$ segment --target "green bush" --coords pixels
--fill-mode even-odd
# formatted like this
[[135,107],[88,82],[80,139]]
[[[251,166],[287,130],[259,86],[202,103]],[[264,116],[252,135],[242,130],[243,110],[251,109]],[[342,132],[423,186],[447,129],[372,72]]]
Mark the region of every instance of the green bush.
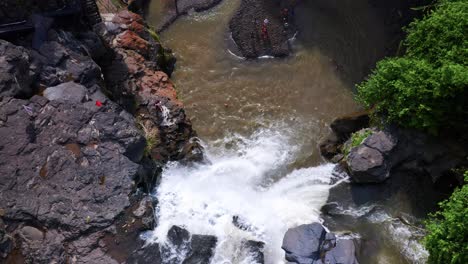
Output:
[[437,65],[441,65],[447,62],[455,63],[467,66],[468,62],[468,1],[464,0],[462,1],[441,1],[436,9],[427,15],[421,20],[417,20],[410,24],[407,30],[408,34],[405,43],[407,47],[407,55],[416,58],[422,58]]
[[401,58],[390,58],[379,62],[376,68],[367,80],[357,86],[358,93],[357,98],[366,108],[373,108],[375,114],[382,115],[389,121],[407,127],[415,128],[437,133],[441,128],[448,127],[462,130],[467,128],[468,106],[466,102],[468,98],[468,34],[468,1],[450,1],[446,0],[440,2],[434,10],[422,19],[414,22],[408,27],[408,36],[405,42],[407,53]]
[[424,244],[430,254],[429,263],[444,264],[464,264],[468,263],[468,183],[468,170],[465,174],[465,185],[454,192],[449,199],[440,204],[441,210],[431,215],[430,219],[426,222],[426,226],[428,234],[424,239]]
[[372,76],[364,83],[358,86],[358,101],[368,108],[374,108],[375,113],[384,115],[389,121],[397,123],[403,126],[417,128],[435,132],[442,126],[457,126],[464,125],[464,121],[467,115],[467,108],[464,102],[467,98],[468,68],[458,64],[445,64],[440,67],[436,67],[424,60],[405,58],[393,58],[380,61]]

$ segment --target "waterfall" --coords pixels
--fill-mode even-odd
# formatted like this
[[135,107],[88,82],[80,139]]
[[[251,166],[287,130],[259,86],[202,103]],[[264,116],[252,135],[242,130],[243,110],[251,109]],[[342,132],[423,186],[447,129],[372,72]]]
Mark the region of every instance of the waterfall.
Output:
[[[287,229],[301,224],[320,221],[320,208],[326,202],[333,177],[333,165],[327,164],[309,168],[293,169],[288,168],[295,159],[300,149],[290,142],[294,130],[269,128],[259,130],[248,137],[233,135],[206,145],[205,149],[210,162],[206,164],[200,164],[188,166],[177,163],[170,163],[163,172],[161,183],[155,191],[158,201],[157,211],[158,225],[151,238],[160,243],[165,243],[167,231],[173,225],[179,225],[196,234],[214,235],[219,239],[212,263],[249,263],[248,259],[239,259],[242,254],[239,254],[241,242],[246,239],[265,242],[265,263],[283,263],[284,253],[281,248],[282,239]],[[248,228],[241,230],[233,224],[233,217],[239,217]]]

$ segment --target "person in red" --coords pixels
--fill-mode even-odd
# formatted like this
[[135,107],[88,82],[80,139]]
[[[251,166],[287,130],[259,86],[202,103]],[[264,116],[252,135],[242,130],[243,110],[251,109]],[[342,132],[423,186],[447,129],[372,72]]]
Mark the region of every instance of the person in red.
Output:
[[267,26],[269,22],[269,21],[266,17],[263,22],[261,32],[262,30],[262,38],[265,40],[267,40],[269,36],[268,35],[268,30]]

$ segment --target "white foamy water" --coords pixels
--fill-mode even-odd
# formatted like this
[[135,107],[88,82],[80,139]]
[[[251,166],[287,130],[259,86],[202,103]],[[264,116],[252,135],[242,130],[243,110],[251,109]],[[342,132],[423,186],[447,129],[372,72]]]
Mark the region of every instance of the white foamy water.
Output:
[[[156,192],[159,203],[157,209],[158,225],[152,237],[158,242],[165,243],[167,231],[173,225],[183,226],[193,234],[206,234],[218,236],[218,243],[212,263],[253,263],[240,250],[241,241],[248,239],[266,242],[265,253],[266,263],[283,263],[284,255],[281,245],[284,234],[288,228],[320,220],[320,208],[326,202],[331,185],[333,165],[328,164],[310,168],[304,168],[291,171],[288,167],[295,159],[299,148],[290,142],[292,133],[287,130],[265,129],[254,133],[251,137],[233,136],[206,146],[206,153],[211,163],[192,166],[186,166],[176,163],[169,164],[163,173],[161,183]],[[232,224],[233,216],[239,216],[249,227],[247,231],[241,230]]]

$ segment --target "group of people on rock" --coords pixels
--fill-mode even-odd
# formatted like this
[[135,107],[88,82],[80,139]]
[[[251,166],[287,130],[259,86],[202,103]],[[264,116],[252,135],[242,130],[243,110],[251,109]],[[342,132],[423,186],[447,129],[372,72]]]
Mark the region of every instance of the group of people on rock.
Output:
[[[282,3],[280,3],[281,10],[280,11],[280,16],[282,24],[283,24],[284,30],[287,30],[289,27],[291,19],[293,19],[295,14],[294,9],[297,4],[297,0],[288,0],[286,4]],[[263,40],[268,40],[269,38],[268,28],[269,24],[269,19],[265,18],[263,21],[261,28],[261,35]]]

